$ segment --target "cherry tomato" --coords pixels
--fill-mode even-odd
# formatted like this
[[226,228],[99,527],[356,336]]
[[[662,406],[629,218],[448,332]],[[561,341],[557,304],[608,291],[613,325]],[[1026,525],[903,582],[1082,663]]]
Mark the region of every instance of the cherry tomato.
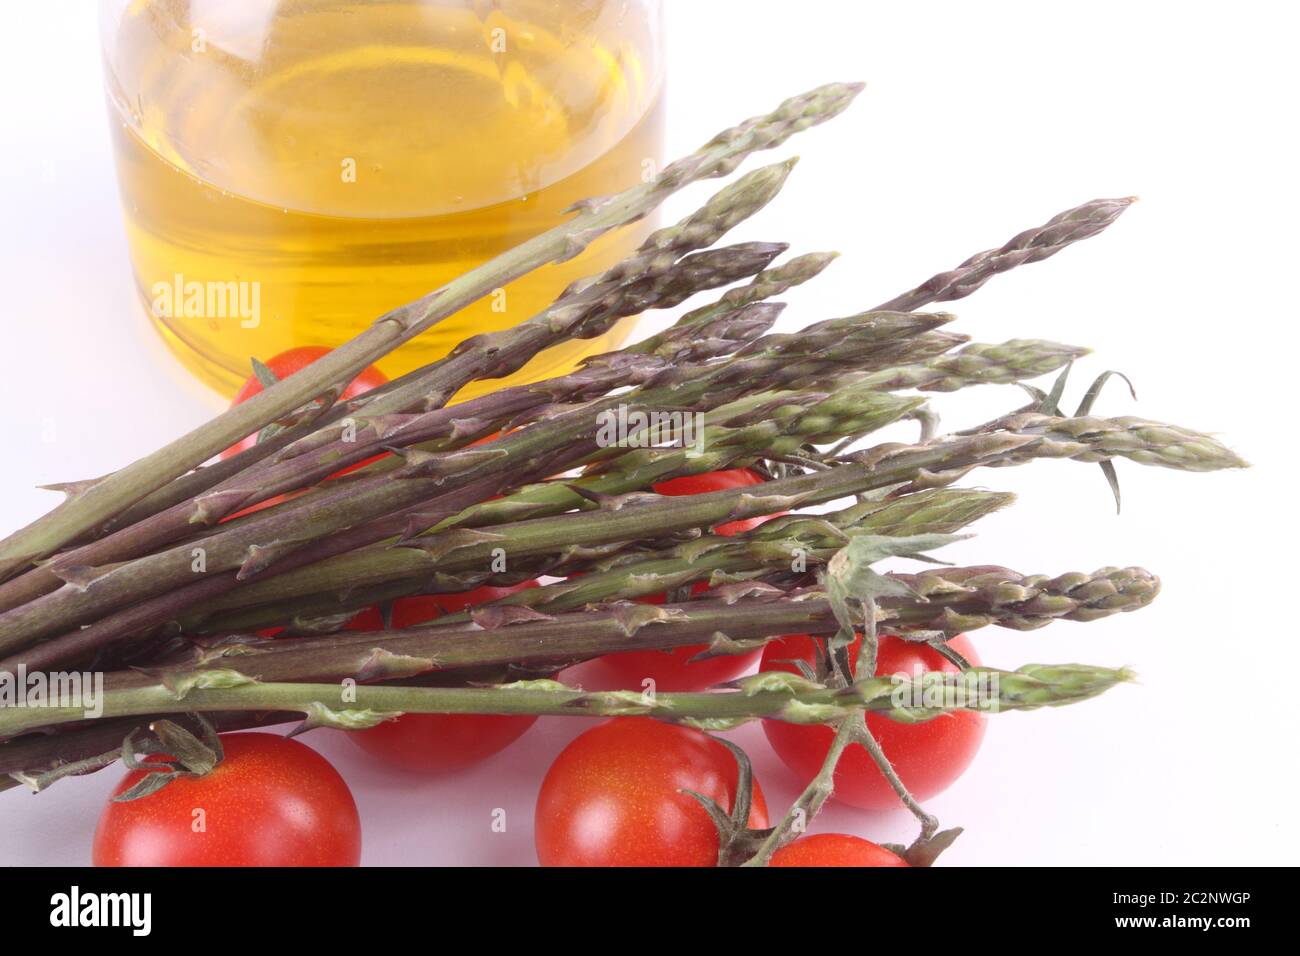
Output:
[[[985,718],[979,713],[955,712],[914,724],[900,723],[882,715],[867,714],[867,725],[908,790],[920,801],[942,792],[966,770],[977,752],[985,730]],[[864,748],[853,745],[841,757],[834,777],[834,796],[847,804],[866,809],[894,809],[903,805]],[[811,781],[821,767],[835,732],[823,725],[798,725],[769,719],[762,724],[773,749],[804,783]],[[915,675],[929,671],[957,671],[957,667],[932,648],[891,636],[881,636],[876,675],[906,674]],[[816,649],[811,638],[798,634],[769,643],[763,653],[762,669],[797,672],[797,668],[782,661],[801,659],[813,663]],[[971,644],[963,635],[951,639],[949,645],[974,665],[980,663]],[[858,641],[850,647],[850,660],[855,659]]]
[[[639,689],[645,686],[644,681],[652,680],[657,691],[698,691],[729,681],[750,671],[760,658],[761,649],[744,654],[714,657],[692,663],[691,658],[706,649],[706,645],[695,645],[664,651],[635,651],[604,656],[593,669],[601,679],[619,687]],[[765,481],[761,475],[751,469],[732,469],[676,478],[653,485],[655,492],[670,496],[685,496],[759,484]],[[762,517],[726,522],[713,529],[716,534],[730,536],[751,530],[769,519]],[[645,603],[664,604],[664,594],[640,599]],[[707,591],[707,584],[699,582],[692,587],[693,595]]]
[[[264,363],[280,381],[308,366],[330,352],[328,348],[316,346],[307,346],[290,349],[271,358]],[[344,400],[354,398],[388,382],[387,377],[373,367],[367,367],[347,387],[340,397]],[[251,376],[244,383],[231,402],[231,407],[237,406],[265,389],[256,376]],[[221,458],[227,458],[255,445],[257,438],[256,434],[246,437],[221,453]],[[341,474],[360,467],[366,462],[360,462],[339,473]]]
[[[499,752],[524,734],[537,720],[531,715],[406,714],[365,730],[348,732],[348,737],[367,753],[403,770],[423,774],[438,774],[459,770],[477,763]],[[464,593],[415,596],[396,600],[392,612],[393,628],[410,627],[536,586],[538,582],[530,581],[510,588],[482,587]],[[348,629],[362,631],[383,629],[383,617],[378,608],[368,608],[349,623]]]
[[894,853],[866,840],[846,834],[817,834],[803,837],[776,851],[769,860],[769,867],[906,867],[910,865]]
[[[298,741],[266,733],[240,733],[221,736],[225,759],[205,777],[179,777],[155,793],[125,803],[109,802],[101,814],[94,838],[92,859],[95,866],[357,866],[360,860],[361,832],[356,805],[344,780],[324,758]],[[121,794],[137,782],[146,771],[129,771],[113,794]]]
[[[738,777],[737,760],[725,746],[699,731],[640,717],[612,719],[579,735],[560,753],[546,774],[539,794],[535,820],[535,838],[539,861],[544,866],[715,866],[720,845],[717,830],[705,809],[683,789],[694,791],[712,799],[729,812],[733,805]],[[768,826],[766,805],[756,781],[748,824],[756,829]]]

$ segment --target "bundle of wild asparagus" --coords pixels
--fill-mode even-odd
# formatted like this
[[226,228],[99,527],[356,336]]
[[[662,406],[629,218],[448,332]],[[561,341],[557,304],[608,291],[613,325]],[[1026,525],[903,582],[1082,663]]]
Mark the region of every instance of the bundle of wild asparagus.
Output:
[[[942,714],[948,704],[900,705],[896,680],[854,677],[845,649],[862,633],[858,663],[874,661],[878,627],[943,649],[953,635],[989,624],[1032,629],[1058,618],[1088,620],[1147,605],[1159,585],[1140,568],[1041,577],[989,566],[882,575],[871,566],[892,555],[923,556],[1011,496],[952,486],[971,470],[1060,457],[1110,466],[1115,458],[1195,472],[1243,465],[1215,439],[1171,425],[1090,416],[1094,389],[1074,417],[1059,411],[1063,381],[1002,418],[952,435],[937,435],[923,393],[1026,380],[1067,369],[1084,349],[1025,338],[988,346],[947,330],[953,316],[916,309],[965,297],[997,273],[1044,258],[1111,225],[1129,200],[1097,200],[1063,213],[871,310],[772,335],[782,292],[817,276],[835,257],[814,252],[773,265],[787,247],[774,243],[716,244],[775,197],[794,165],[787,161],[742,175],[679,224],[655,231],[629,259],[569,288],[544,312],[508,330],[470,338],[445,358],[357,398],[339,400],[348,381],[372,361],[518,275],[577,254],[604,233],[642,218],[684,186],[732,173],[745,158],[842,112],[860,87],[830,84],[720,134],[701,149],[627,192],[580,203],[567,221],[396,312],[319,361],[138,462],[100,479],[67,484],[62,505],[0,544],[0,672],[55,672],[87,668],[107,672],[100,719],[86,720],[80,707],[0,707],[0,771],[34,788],[114,762],[124,740],[163,715],[205,714],[224,730],[304,715],[308,726],[367,727],[400,713],[649,715],[714,731],[754,718],[829,723],[839,728],[826,768],[791,811],[816,811],[843,748],[857,742],[879,757],[863,718],[868,710],[911,721]],[[825,638],[823,665],[803,675],[766,673],[703,693],[586,692],[551,680],[565,666],[614,652],[708,645],[707,655],[735,653],[792,632]],[[556,378],[449,404],[467,383],[507,375],[556,342],[600,335],[619,319],[727,288],[662,333]],[[1082,701],[1126,679],[1125,671],[1081,665],[1030,665],[997,675],[997,708],[1032,708]],[[419,627],[369,632],[343,629],[359,611],[411,595],[461,592],[542,577],[552,581]],[[740,466],[759,470],[766,482],[682,498],[653,493],[656,482]],[[911,418],[920,426],[918,441],[861,446],[875,430]],[[882,770],[925,824],[914,857],[943,842],[882,759]],[[719,523],[778,515],[738,536],[716,534]],[[253,433],[257,445],[215,464],[212,456]],[[608,437],[614,420],[659,423],[648,429]],[[764,840],[761,859],[788,836],[790,816]],[[634,600],[667,593],[663,605]],[[382,456],[341,478],[338,471]]]

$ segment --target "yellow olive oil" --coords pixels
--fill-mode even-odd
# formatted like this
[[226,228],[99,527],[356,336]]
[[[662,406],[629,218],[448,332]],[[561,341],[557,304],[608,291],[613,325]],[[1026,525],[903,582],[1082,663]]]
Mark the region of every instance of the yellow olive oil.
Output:
[[[300,345],[336,346],[392,307],[413,299],[560,221],[564,210],[579,199],[615,192],[639,180],[660,158],[661,132],[654,24],[628,3],[386,0],[243,0],[237,4],[176,0],[134,0],[106,37],[112,128],[133,266],[144,304],[181,361],[203,380],[229,395],[250,372],[250,363]],[[627,254],[646,233],[646,224],[597,242],[580,257],[524,277],[430,330],[378,365],[390,377],[431,361],[468,336],[512,325],[538,312],[575,278],[600,271]],[[569,343],[542,355],[518,376],[525,380],[566,370],[583,356],[615,346],[627,333],[624,325],[596,341]]]

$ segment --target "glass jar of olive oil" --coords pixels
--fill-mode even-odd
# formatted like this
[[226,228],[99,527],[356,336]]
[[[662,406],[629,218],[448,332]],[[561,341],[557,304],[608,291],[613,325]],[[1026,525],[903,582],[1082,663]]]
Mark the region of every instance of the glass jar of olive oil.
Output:
[[[662,31],[660,3],[612,0],[102,0],[101,13],[111,124],[135,278],[147,309],[171,348],[196,375],[229,395],[249,375],[250,363],[300,345],[336,346],[389,309],[410,300],[556,223],[575,200],[615,192],[640,180],[661,158]],[[604,269],[630,251],[650,228],[645,224],[599,241],[577,259],[539,270],[436,326],[378,364],[390,377],[429,362],[472,334],[505,327],[537,313],[573,279]],[[567,369],[583,356],[612,347],[627,334],[625,326],[596,341],[570,343],[539,356],[519,377],[534,378]]]

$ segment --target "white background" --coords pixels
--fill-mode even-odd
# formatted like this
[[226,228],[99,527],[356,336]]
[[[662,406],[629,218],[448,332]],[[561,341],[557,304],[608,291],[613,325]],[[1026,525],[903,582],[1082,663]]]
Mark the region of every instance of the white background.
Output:
[[[1221,434],[1256,466],[1251,472],[1198,476],[1120,465],[1126,512],[1117,518],[1098,469],[1066,462],[986,473],[974,479],[1022,495],[1015,509],[985,521],[948,558],[1052,573],[1140,563],[1164,577],[1164,593],[1150,610],[1085,626],[1065,623],[1027,635],[989,629],[976,638],[987,664],[1077,660],[1135,667],[1142,680],[1081,706],[994,718],[977,764],[930,809],[967,832],[945,858],[946,864],[1212,864],[1293,862],[1297,851],[1293,581],[1295,435],[1291,381],[1296,352],[1296,105],[1294,8],[1282,3],[986,3],[669,0],[670,154],[689,150],[727,123],[766,109],[786,95],[831,79],[867,79],[871,85],[849,115],[788,145],[804,157],[784,195],[740,237],[789,240],[797,251],[834,248],[846,254],[819,282],[790,296],[788,327],[870,306],[1067,207],[1100,195],[1142,197],[1108,234],[1006,277],[956,305],[960,329],[988,342],[1029,335],[1094,347],[1076,373],[1078,391],[1099,371],[1117,367],[1135,378],[1141,402],[1109,390],[1097,411],[1164,418]],[[86,0],[42,0],[0,33],[1,287],[0,406],[7,410],[0,481],[0,531],[27,523],[54,502],[33,485],[96,476],[123,464],[212,415],[222,404],[180,371],[149,329],[131,288],[100,88],[94,4]],[[553,718],[503,755],[460,777],[429,783],[376,769],[329,731],[307,736],[350,780],[364,818],[366,863],[532,863],[531,804],[546,764],[580,726]],[[19,790],[1,793],[0,863],[87,863],[96,811],[119,772],[113,769],[33,796]],[[903,842],[914,832],[907,814],[867,814],[831,807],[818,826]],[[971,424],[1018,400],[1018,392],[991,391],[938,405],[952,425]],[[741,732],[772,804],[792,798],[790,782],[757,732]],[[509,814],[506,834],[490,833],[489,814],[500,806]],[[704,194],[697,190],[668,209],[683,214]]]

